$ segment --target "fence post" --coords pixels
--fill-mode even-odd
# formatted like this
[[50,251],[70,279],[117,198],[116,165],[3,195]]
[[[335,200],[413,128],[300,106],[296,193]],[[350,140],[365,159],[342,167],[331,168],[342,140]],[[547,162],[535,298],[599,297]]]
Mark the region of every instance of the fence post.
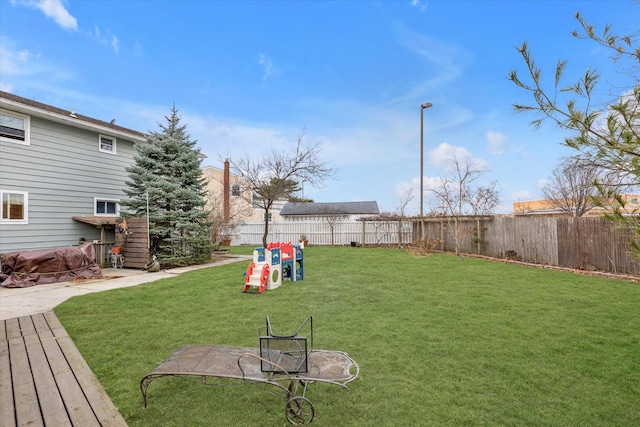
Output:
[[481,254],[481,243],[482,235],[481,237],[480,219],[478,218],[476,222],[477,224],[477,254]]

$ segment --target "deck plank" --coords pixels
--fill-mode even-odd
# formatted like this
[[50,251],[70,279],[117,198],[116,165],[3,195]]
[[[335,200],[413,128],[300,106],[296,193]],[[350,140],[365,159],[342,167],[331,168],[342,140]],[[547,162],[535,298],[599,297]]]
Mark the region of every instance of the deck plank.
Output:
[[48,339],[43,333],[41,341],[48,360],[60,394],[73,425],[80,426],[98,426],[99,424],[88,401],[87,401],[81,388],[71,368],[59,346],[56,338],[51,335]]
[[28,359],[25,343],[22,337],[9,339],[9,349],[14,399],[16,422],[18,426],[43,426],[44,423],[39,410],[38,399],[32,374]]
[[10,340],[16,338],[21,338],[22,336],[19,323],[18,318],[14,318],[10,319],[6,319],[5,323],[7,338],[5,339]]
[[6,333],[6,326],[4,321],[0,321],[0,340],[6,340],[8,339]]
[[68,335],[66,331],[62,325],[59,320],[52,311],[43,313],[43,316],[48,325],[49,328],[55,337],[67,337]]
[[30,316],[25,316],[23,317],[19,317],[18,320],[20,328],[21,335],[24,337],[32,335],[36,335],[36,332],[35,327],[33,321]]
[[38,397],[45,397],[39,399],[40,409],[45,425],[50,426],[71,426],[71,424],[52,372],[40,340],[40,336],[35,335],[24,336],[26,348]]
[[86,398],[91,406],[100,424],[104,426],[125,426],[127,425],[115,406],[102,387],[97,378],[84,359],[69,336],[57,338],[57,342],[68,361],[74,366],[74,371],[78,381],[85,393]]
[[51,330],[45,318],[43,313],[37,313],[39,314],[32,315],[31,318],[32,320],[37,333],[39,334],[43,332],[49,331],[50,332]]
[[[15,409],[13,397],[13,390],[11,378],[11,370],[9,354],[9,342],[5,339],[1,339],[0,342],[0,426],[15,427]],[[0,322],[3,326],[5,322]]]

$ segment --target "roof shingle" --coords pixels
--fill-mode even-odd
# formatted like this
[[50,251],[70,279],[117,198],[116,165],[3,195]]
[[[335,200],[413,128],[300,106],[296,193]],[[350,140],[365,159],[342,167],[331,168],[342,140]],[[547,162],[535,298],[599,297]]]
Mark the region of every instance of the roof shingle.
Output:
[[283,216],[290,215],[316,215],[339,214],[352,215],[357,214],[378,215],[380,212],[376,201],[360,201],[356,202],[336,202],[326,203],[304,202],[286,202],[279,214]]

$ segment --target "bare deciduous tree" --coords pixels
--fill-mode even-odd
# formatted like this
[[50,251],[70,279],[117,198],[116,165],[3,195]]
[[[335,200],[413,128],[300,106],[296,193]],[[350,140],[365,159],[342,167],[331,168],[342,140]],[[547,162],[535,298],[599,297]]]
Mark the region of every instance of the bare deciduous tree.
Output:
[[467,215],[488,215],[493,213],[499,202],[499,192],[495,180],[487,186],[475,186],[476,183],[486,171],[478,166],[466,161],[460,161],[454,156],[452,160],[452,166],[450,174],[442,180],[440,185],[430,190],[433,194],[432,204],[435,214],[447,217],[447,224],[455,240],[455,251],[459,256],[460,250],[460,230],[459,217]]
[[406,210],[408,205],[414,198],[414,188],[409,188],[400,198],[398,207],[396,208],[396,212],[398,216],[398,245],[401,249],[403,246],[402,232],[406,217]]
[[332,206],[328,205],[323,208],[319,214],[326,225],[329,229],[331,238],[331,245],[335,245],[335,232],[338,227],[347,220],[347,216],[345,211],[340,208],[336,206]]
[[[572,157],[563,159],[554,171],[548,182],[542,189],[543,194],[550,205],[569,216],[581,217],[591,210],[606,202],[601,195],[604,190],[616,188],[620,180],[619,175],[610,173],[590,162],[577,158]],[[601,189],[596,186],[597,182]]]
[[497,181],[491,181],[488,186],[482,187],[477,187],[469,193],[469,198],[468,202],[471,208],[472,215],[492,215],[499,204],[499,190]]
[[308,147],[303,146],[304,130],[298,137],[294,149],[274,150],[258,158],[252,157],[248,154],[235,160],[230,158],[230,165],[235,174],[247,182],[251,190],[245,195],[253,206],[263,210],[265,225],[263,237],[263,246],[266,247],[269,230],[269,214],[274,202],[278,200],[288,200],[300,191],[300,183],[305,182],[315,187],[320,186],[325,180],[334,176],[336,170],[320,158],[320,147],[318,143]]
[[246,203],[236,203],[230,204],[229,211],[225,213],[224,204],[224,188],[215,194],[213,193],[207,193],[207,205],[210,210],[209,220],[212,224],[210,228],[211,230],[211,239],[215,249],[219,248],[223,241],[230,238],[236,229],[242,222],[243,219],[249,217],[252,213],[252,208],[250,204]]

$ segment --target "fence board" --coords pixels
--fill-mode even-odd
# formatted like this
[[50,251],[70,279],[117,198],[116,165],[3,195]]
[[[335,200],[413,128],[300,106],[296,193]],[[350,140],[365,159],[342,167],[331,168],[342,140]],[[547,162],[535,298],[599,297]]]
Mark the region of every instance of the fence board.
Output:
[[[640,267],[630,252],[628,243],[631,237],[631,232],[616,230],[616,224],[604,218],[536,217],[507,217],[497,216],[478,220],[473,218],[461,220],[459,228],[459,243],[461,253],[479,253],[483,255],[500,258],[510,258],[538,264],[559,266],[587,270],[595,270],[619,274],[628,274],[639,275]],[[430,219],[425,222],[425,235],[432,240],[443,240],[442,250],[455,251],[454,222],[448,219]],[[480,242],[478,242],[478,222],[480,230]]]
[[638,274],[639,266],[632,256],[628,243],[632,233],[615,229],[616,224],[602,218],[558,218],[557,224],[558,232],[559,264],[566,266],[579,269],[605,271],[613,273]]
[[149,261],[149,255],[147,225],[146,218],[140,217],[131,217],[127,219],[128,227],[128,233],[122,233],[116,232],[116,246],[122,247],[122,252],[124,259],[124,267],[129,268],[144,268]]
[[[269,223],[268,241],[298,242],[302,234],[306,235],[310,245],[331,245],[333,236],[333,245],[349,245],[353,242],[370,245],[398,245],[400,234],[404,243],[412,242],[412,224],[404,220],[401,225],[396,221],[358,221],[337,223],[333,228],[333,234],[330,225],[321,221],[292,221],[288,222]],[[231,244],[252,245],[261,245],[264,231],[264,222],[248,222],[238,226],[236,232],[238,237]]]

